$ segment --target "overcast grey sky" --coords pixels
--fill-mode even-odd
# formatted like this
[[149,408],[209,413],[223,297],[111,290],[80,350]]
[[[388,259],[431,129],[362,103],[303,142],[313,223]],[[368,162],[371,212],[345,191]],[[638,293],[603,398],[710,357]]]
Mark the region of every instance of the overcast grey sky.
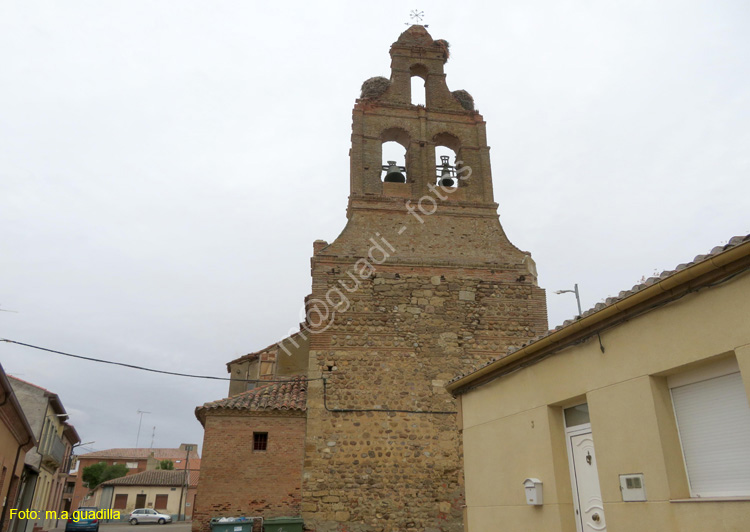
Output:
[[[176,371],[226,376],[225,362],[278,340],[299,322],[303,298],[310,290],[309,259],[315,238],[333,240],[345,224],[352,105],[365,78],[389,74],[389,51],[415,6],[425,10],[431,35],[451,42],[451,58],[446,66],[449,88],[469,90],[486,121],[501,222],[513,243],[534,255],[549,302],[550,327],[576,314],[573,295],[552,293],[579,283],[584,308],[634,285],[642,276],[672,267],[750,230],[750,5],[745,1],[663,1],[429,2],[420,6],[398,2],[102,1],[2,1],[0,10],[0,308],[18,312],[0,312],[0,336],[73,353]],[[225,396],[227,384],[155,375],[68,359],[2,343],[0,359],[7,372],[58,392],[82,437],[97,449],[135,446],[139,409],[145,410],[141,446],[150,445],[152,427],[156,425],[155,447],[202,441],[202,430],[192,411],[196,405]]]

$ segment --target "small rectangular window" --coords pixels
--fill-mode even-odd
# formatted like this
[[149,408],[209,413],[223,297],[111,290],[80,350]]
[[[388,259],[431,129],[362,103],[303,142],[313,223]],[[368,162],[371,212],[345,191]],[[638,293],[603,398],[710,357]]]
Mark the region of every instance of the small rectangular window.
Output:
[[268,442],[268,433],[264,432],[253,432],[253,451],[266,451]]
[[138,467],[138,463],[136,462],[128,462],[127,461],[126,466],[128,469],[137,469]]

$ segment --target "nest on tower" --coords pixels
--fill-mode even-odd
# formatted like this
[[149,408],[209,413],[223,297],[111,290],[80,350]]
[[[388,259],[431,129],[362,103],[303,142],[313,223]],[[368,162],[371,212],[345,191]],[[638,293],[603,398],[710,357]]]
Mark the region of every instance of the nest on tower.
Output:
[[391,83],[389,79],[381,76],[377,76],[369,79],[364,82],[361,88],[361,94],[360,98],[378,98],[388,89]]
[[463,108],[467,110],[473,111],[475,110],[473,97],[467,91],[463,90],[456,90],[451,93],[459,102]]
[[448,60],[450,56],[450,52],[449,50],[450,46],[449,42],[443,39],[439,39],[434,41],[434,45],[438,45],[442,48],[444,55],[444,57],[446,61]]

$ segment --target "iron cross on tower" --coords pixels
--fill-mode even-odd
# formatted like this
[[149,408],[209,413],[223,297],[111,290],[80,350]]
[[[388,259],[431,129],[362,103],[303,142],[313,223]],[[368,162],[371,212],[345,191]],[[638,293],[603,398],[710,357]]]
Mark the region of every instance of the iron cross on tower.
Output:
[[[406,22],[405,25],[421,24],[424,19],[424,12],[417,9],[415,9],[410,12],[409,16],[412,22]],[[429,26],[424,25],[425,28]]]

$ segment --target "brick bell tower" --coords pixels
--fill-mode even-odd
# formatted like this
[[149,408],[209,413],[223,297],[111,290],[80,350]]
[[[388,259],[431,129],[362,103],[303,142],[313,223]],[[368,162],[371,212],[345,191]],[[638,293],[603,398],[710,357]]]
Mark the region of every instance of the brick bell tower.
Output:
[[[317,532],[463,531],[463,485],[462,452],[456,418],[457,402],[443,389],[446,382],[464,371],[506,353],[507,347],[524,343],[547,329],[545,294],[536,284],[536,271],[530,255],[511,245],[499,222],[494,200],[485,124],[467,91],[449,91],[443,67],[448,59],[448,42],[433,39],[423,26],[411,26],[391,47],[391,77],[366,80],[353,111],[350,192],[346,227],[332,244],[317,240],[312,261],[312,293],[306,300],[307,318],[302,331],[309,343],[307,422],[301,508],[306,527]],[[393,140],[407,150],[403,166],[383,161],[382,145]],[[411,79],[416,76],[424,80],[426,105],[411,104]],[[436,150],[453,150],[455,160],[436,159]]]

